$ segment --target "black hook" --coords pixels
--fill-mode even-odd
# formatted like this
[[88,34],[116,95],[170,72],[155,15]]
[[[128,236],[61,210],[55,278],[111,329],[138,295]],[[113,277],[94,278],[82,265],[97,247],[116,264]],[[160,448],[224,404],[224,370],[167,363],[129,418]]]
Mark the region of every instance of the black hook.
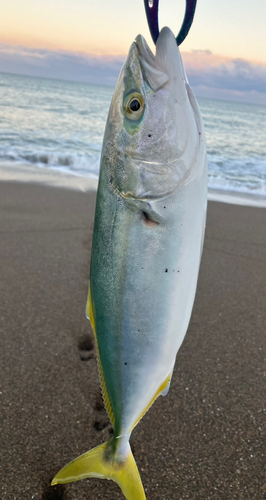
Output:
[[[146,14],[149,27],[152,38],[155,44],[156,44],[159,35],[158,12],[159,0],[144,0]],[[186,0],[186,9],[184,19],[180,30],[178,36],[177,34],[176,40],[178,47],[183,42],[187,35],[189,31],[192,24],[195,12],[197,0]]]

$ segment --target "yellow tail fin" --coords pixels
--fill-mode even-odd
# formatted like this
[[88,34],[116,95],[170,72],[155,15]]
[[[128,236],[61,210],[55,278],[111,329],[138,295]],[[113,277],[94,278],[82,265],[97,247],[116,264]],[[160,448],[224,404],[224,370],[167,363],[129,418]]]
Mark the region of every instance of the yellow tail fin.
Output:
[[127,500],[146,500],[144,491],[139,473],[132,452],[130,451],[125,462],[117,464],[106,458],[106,448],[109,443],[104,443],[79,457],[65,466],[54,478],[51,484],[53,485],[72,482],[91,477],[110,479],[117,483],[120,487],[124,495]]

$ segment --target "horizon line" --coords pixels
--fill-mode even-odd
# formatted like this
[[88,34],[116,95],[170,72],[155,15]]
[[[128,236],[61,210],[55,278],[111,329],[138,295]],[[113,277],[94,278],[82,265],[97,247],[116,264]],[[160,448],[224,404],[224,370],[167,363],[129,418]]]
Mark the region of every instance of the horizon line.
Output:
[[[0,74],[12,76],[25,77],[29,78],[49,80],[61,82],[72,83],[82,85],[97,86],[104,87],[108,87],[114,89],[116,85],[99,83],[92,83],[83,81],[71,80],[63,78],[58,78],[47,76],[37,76],[24,73],[6,72],[0,70]],[[196,95],[197,99],[205,99],[213,101],[220,101],[229,103],[234,102],[238,104],[246,104],[254,106],[261,106],[261,105],[266,107],[266,103],[256,103],[245,100],[230,99],[221,97],[220,98],[214,97],[208,97],[204,96]],[[193,87],[192,88],[193,91]]]

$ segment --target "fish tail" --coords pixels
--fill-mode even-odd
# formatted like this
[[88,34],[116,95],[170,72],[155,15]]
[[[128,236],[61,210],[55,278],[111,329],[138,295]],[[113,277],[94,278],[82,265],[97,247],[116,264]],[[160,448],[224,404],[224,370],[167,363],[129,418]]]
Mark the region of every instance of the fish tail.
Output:
[[72,482],[91,477],[113,480],[119,485],[124,495],[127,500],[146,500],[145,494],[137,466],[130,448],[126,458],[121,462],[116,461],[109,442],[101,445],[80,456],[68,464],[62,469],[57,474],[52,481],[52,485]]

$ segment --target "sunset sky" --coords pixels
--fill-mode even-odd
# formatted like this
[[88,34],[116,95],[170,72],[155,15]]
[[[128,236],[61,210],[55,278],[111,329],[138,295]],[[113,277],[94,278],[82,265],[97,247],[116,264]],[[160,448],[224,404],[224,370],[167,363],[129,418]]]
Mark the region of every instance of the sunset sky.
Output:
[[[132,42],[138,33],[142,33],[152,48],[154,47],[149,34],[145,14],[143,0],[14,0],[1,2],[0,29],[0,71],[99,83],[114,85],[121,65]],[[181,47],[185,65],[191,85],[195,85],[198,95],[244,100],[266,103],[266,0],[198,0],[194,23],[186,40]],[[177,34],[182,23],[185,5],[185,0],[160,0],[160,27],[167,25]]]

